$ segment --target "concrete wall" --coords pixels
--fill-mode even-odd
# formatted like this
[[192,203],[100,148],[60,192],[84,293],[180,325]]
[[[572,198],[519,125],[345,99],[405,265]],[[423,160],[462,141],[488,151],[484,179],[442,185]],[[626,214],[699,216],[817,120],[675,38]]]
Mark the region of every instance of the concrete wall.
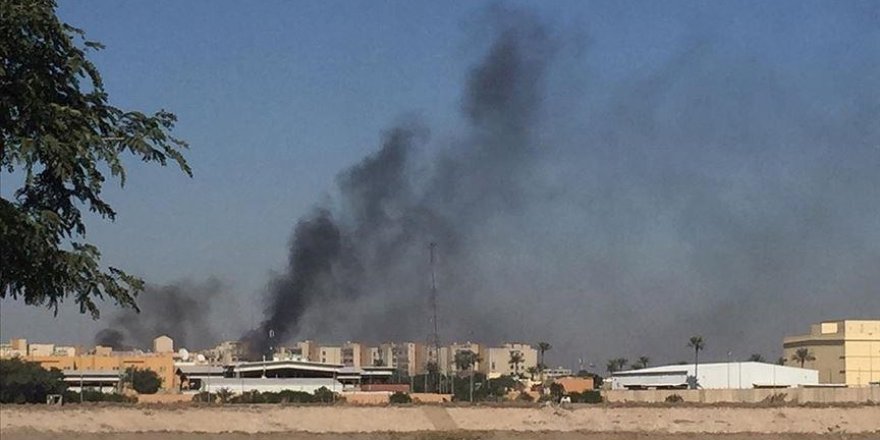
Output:
[[880,387],[871,387],[835,388],[807,388],[720,390],[641,390],[637,391],[607,390],[602,392],[603,398],[607,401],[613,403],[663,403],[668,396],[675,394],[681,396],[686,403],[760,403],[769,400],[775,396],[789,403],[855,403],[880,402]]

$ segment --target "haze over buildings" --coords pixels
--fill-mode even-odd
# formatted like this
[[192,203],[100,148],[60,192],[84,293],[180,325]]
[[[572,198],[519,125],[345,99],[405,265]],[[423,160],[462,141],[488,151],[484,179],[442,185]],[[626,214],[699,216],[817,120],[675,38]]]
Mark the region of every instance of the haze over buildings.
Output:
[[[481,338],[494,346],[507,340],[553,340],[555,358],[570,366],[579,358],[598,363],[615,356],[651,355],[661,362],[688,359],[687,337],[699,333],[707,339],[707,357],[777,352],[779,339],[823,318],[880,316],[880,147],[880,38],[874,2],[837,4],[776,2],[748,6],[688,4],[632,7],[588,2],[530,11],[485,10],[478,4],[446,5],[429,13],[377,4],[362,13],[305,11],[288,4],[263,5],[244,17],[184,4],[175,13],[147,4],[117,9],[109,3],[64,4],[61,15],[109,47],[97,60],[115,100],[178,112],[182,137],[192,143],[193,182],[135,170],[124,193],[112,194],[121,216],[115,225],[89,225],[90,238],[103,247],[106,263],[132,269],[154,284],[141,298],[144,313],[136,319],[114,313],[110,304],[98,325],[71,317],[75,310],[63,308],[60,319],[4,300],[0,332],[7,339],[20,331],[41,339],[83,344],[107,326],[122,332],[119,344],[142,345],[161,332],[191,347],[210,348],[195,338],[210,334],[210,341],[238,339],[249,328],[276,329],[281,344],[310,338],[426,341],[427,242],[438,241],[441,333],[444,342]],[[333,246],[310,289],[319,294],[273,304],[279,316],[262,315],[264,292],[289,292],[297,279],[296,250],[315,248],[284,245],[289,236],[312,227]],[[347,357],[343,347],[326,355]],[[308,23],[326,23],[319,32]]]

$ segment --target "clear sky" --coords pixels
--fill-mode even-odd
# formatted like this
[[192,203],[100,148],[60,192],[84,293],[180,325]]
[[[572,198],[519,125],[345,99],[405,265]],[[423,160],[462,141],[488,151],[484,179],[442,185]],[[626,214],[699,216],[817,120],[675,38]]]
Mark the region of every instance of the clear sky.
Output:
[[[125,190],[109,185],[105,194],[119,214],[116,223],[89,221],[88,239],[102,247],[104,263],[124,268],[156,284],[218,276],[241,304],[226,337],[235,337],[261,308],[255,300],[272,272],[284,269],[288,238],[297,219],[332,194],[338,172],[378,148],[381,132],[401,117],[416,114],[430,126],[434,139],[460,129],[462,83],[487,46],[479,18],[490,3],[477,1],[61,1],[58,15],[107,47],[94,55],[113,102],[123,108],[173,111],[180,120],[175,134],[191,143],[187,157],[195,173],[191,180],[173,168],[146,167],[131,161]],[[749,63],[758,64],[782,89],[789,90],[812,113],[795,124],[778,123],[784,131],[814,117],[833,125],[832,132],[853,132],[848,142],[860,148],[853,158],[877,160],[866,146],[875,145],[880,156],[880,138],[870,124],[879,123],[877,105],[880,11],[878,2],[778,1],[643,1],[545,1],[503,3],[537,12],[565,46],[551,76],[550,97],[564,103],[548,114],[559,117],[558,134],[587,129],[594,115],[614,113],[615,91],[642,83],[621,79],[647,77],[694,48],[710,46],[709,62],[693,76],[708,89],[720,88],[722,99],[735,99],[755,87]],[[16,336],[67,342],[89,342],[99,324],[77,316],[76,309],[64,306],[58,319],[44,309],[31,309],[3,300],[0,327],[3,339]],[[878,262],[877,205],[877,178],[864,177],[857,186],[842,186],[863,208],[832,224],[865,231],[861,264]],[[674,144],[674,131],[691,129],[673,99],[656,107],[668,144]],[[772,328],[769,341],[752,342],[771,355],[783,331],[803,331],[820,312]],[[762,171],[753,162],[724,161],[713,156],[703,167],[725,175]],[[749,122],[746,106],[715,107],[714,121]],[[575,172],[563,165],[546,175],[566,183]],[[688,161],[692,151],[671,148],[668,162]],[[774,132],[773,142],[794,142],[805,135]],[[580,348],[564,341],[567,352],[559,358],[570,363]],[[585,161],[589,159],[573,147],[557,154]],[[624,174],[638,176],[645,170],[614,165]],[[863,313],[880,316],[876,300]],[[650,240],[675,240],[658,231]],[[605,349],[595,352],[596,358],[614,355]],[[845,111],[854,107],[866,109],[852,116]],[[813,169],[816,161],[794,171]],[[714,58],[725,69],[712,69]],[[818,149],[804,152],[823,158]],[[780,176],[781,167],[765,171]],[[651,258],[639,264],[661,264]],[[764,117],[770,131],[775,121]],[[699,128],[714,131],[708,122]],[[880,296],[877,285],[867,286]]]

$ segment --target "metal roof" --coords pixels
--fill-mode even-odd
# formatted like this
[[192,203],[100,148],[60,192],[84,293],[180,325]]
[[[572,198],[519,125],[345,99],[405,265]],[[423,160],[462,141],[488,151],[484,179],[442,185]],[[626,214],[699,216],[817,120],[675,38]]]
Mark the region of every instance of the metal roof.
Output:
[[225,370],[224,368],[219,366],[205,365],[177,365],[177,371],[185,375],[200,375],[223,374]]

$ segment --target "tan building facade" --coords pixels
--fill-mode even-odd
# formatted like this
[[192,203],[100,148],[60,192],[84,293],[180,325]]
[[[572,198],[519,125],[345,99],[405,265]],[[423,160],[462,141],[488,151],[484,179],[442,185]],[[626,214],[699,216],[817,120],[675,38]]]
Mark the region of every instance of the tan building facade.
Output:
[[169,390],[177,389],[176,379],[173,358],[171,354],[154,355],[150,354],[114,354],[107,356],[96,355],[66,356],[26,356],[25,360],[39,363],[42,367],[47,369],[56,368],[60,370],[116,371],[122,374],[129,368],[143,369],[154,371],[162,380],[162,389]]
[[317,360],[317,362],[328,364],[342,364],[342,347],[338,346],[320,346],[319,351],[319,357]]
[[792,366],[801,366],[799,361],[795,360],[795,355],[798,349],[805,348],[814,359],[805,361],[802,367],[819,371],[819,383],[830,384],[844,384],[852,386],[863,386],[880,381],[880,320],[843,320],[841,321],[828,321],[813,325],[809,334],[784,338],[783,345],[785,362]]
[[[536,349],[529,344],[519,343],[507,343],[499,347],[489,347],[485,351],[483,371],[488,377],[493,378],[505,375],[526,375],[527,370],[531,367],[537,367],[537,360],[538,354]],[[510,362],[515,352],[522,356],[522,362],[515,364]]]
[[342,347],[342,365],[350,367],[354,367],[358,368],[373,365],[373,357],[372,359],[370,348],[361,343],[353,342],[346,342]]
[[320,362],[319,345],[313,341],[309,340],[297,342],[295,353],[302,357],[302,359],[312,362]]
[[400,343],[382,343],[378,348],[378,355],[381,360],[382,365],[396,368],[402,374],[412,376],[424,372],[426,364],[427,354],[424,344],[411,342],[404,342]]
[[486,374],[486,358],[485,356],[486,348],[477,343],[467,342],[462,343],[454,343],[440,348],[439,357],[439,363],[440,371],[444,374],[451,374],[460,371],[455,362],[456,354],[461,352],[468,351],[475,353],[478,357],[479,361],[474,364],[474,370]]

